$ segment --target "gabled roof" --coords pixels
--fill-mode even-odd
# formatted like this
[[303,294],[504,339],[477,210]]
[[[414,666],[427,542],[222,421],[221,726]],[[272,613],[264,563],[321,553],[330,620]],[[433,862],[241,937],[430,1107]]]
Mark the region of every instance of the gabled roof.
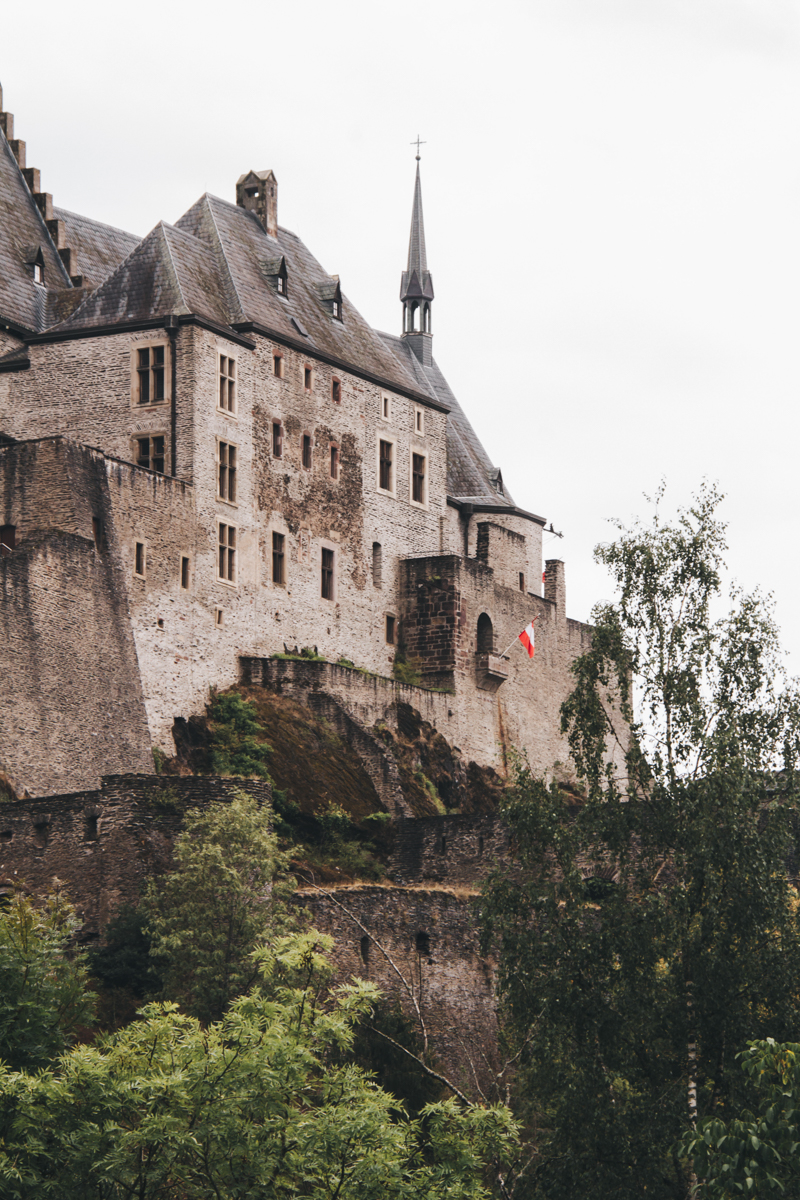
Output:
[[134,249],[115,271],[94,292],[90,293],[75,312],[57,328],[60,333],[124,323],[146,321],[167,316],[193,314],[221,324],[228,323],[228,312],[224,298],[220,293],[217,266],[206,244],[184,231],[161,222]]
[[75,251],[78,271],[83,277],[84,283],[91,289],[96,288],[123,262],[142,239],[137,236],[103,223],[54,206],[54,217],[64,222],[66,231],[66,242]]
[[[41,213],[31,194],[4,134],[0,129],[0,323],[9,323],[34,332],[41,332],[50,323],[47,289],[72,289],[71,281],[53,242]],[[33,282],[32,264],[41,250],[46,288]]]

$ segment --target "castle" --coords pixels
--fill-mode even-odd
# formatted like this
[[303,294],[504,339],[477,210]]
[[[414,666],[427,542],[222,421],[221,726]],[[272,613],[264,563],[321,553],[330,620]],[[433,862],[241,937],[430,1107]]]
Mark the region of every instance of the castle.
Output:
[[[98,786],[102,774],[152,772],[152,747],[172,755],[174,719],[202,711],[210,690],[264,675],[270,656],[287,648],[313,646],[330,664],[343,660],[372,673],[377,682],[355,715],[363,725],[390,718],[399,689],[467,759],[503,770],[507,750],[517,746],[541,772],[567,759],[559,728],[559,706],[570,689],[570,662],[586,647],[590,627],[566,618],[563,563],[541,561],[544,519],[517,507],[432,357],[434,290],[426,256],[419,163],[415,179],[408,261],[401,278],[401,335],[377,333],[296,236],[278,224],[278,183],[272,171],[248,171],[236,181],[234,203],[205,194],[172,225],[161,221],[144,239],[56,207],[15,135],[12,113],[0,113],[0,661],[0,768],[17,794],[42,795]],[[535,661],[520,648],[503,653],[532,618],[537,616]],[[391,679],[398,660],[405,664],[405,684]],[[339,680],[340,701],[347,707],[349,688]]]

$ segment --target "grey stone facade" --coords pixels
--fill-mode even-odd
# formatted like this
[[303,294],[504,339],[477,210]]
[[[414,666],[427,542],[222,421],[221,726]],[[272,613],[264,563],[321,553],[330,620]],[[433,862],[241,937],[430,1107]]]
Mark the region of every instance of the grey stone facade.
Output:
[[[351,701],[336,701],[365,726],[386,718],[395,686],[390,679],[398,654],[417,675],[410,702],[471,760],[503,770],[512,745],[545,773],[567,754],[559,730],[559,707],[571,686],[570,663],[587,647],[590,629],[565,617],[563,563],[549,563],[542,595],[542,519],[516,507],[431,355],[433,286],[426,258],[419,173],[416,182],[408,267],[403,276],[403,336],[377,334],[294,234],[277,224],[277,182],[272,172],[251,172],[238,179],[236,205],[205,195],[173,225],[162,223],[143,239],[55,208],[13,137],[13,117],[4,112],[0,135],[0,195],[7,218],[0,233],[0,526],[9,531],[0,564],[3,599],[0,663],[7,686],[0,704],[0,768],[20,793],[43,794],[96,786],[103,773],[148,770],[151,745],[171,754],[173,721],[202,710],[211,689],[236,683],[245,663],[262,662],[286,646],[313,646],[332,663],[346,659],[380,679],[371,707],[350,675]],[[535,661],[518,646],[502,654],[532,617],[538,617]]]

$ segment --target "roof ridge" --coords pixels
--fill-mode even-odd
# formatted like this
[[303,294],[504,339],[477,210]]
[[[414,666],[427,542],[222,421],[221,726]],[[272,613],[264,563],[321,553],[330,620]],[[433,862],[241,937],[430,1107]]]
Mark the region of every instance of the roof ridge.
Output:
[[167,250],[169,263],[181,302],[184,309],[187,313],[191,311],[186,301],[183,290],[178,270],[173,256],[172,249],[167,233],[167,229],[174,232],[174,227],[170,226],[167,222],[161,220],[155,228],[160,231]]
[[130,231],[89,216],[68,209],[62,206],[53,205],[53,211],[63,213],[73,218],[84,220],[96,225],[101,225],[105,228],[132,238],[137,238],[137,243],[144,240],[140,235],[131,233]]
[[23,174],[18,161],[5,135],[4,130],[0,126],[0,136],[5,147],[24,191],[31,200],[31,208],[42,229],[44,236],[49,243],[69,288],[74,286],[54,240],[47,226],[44,216],[34,198],[31,190]]
[[235,319],[240,320],[246,320],[247,318],[243,303],[233,276],[222,241],[222,237],[212,207],[209,201],[216,198],[206,191],[201,199],[205,201],[213,226],[219,250],[224,264],[224,268],[238,306],[239,314]]

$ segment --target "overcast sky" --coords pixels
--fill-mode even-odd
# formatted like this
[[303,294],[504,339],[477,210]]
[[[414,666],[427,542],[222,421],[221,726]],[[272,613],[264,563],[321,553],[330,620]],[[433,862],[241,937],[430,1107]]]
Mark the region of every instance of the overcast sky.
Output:
[[434,353],[519,505],[548,518],[566,537],[546,544],[546,555],[566,559],[568,614],[584,620],[610,585],[591,559],[592,546],[610,536],[609,518],[639,514],[664,475],[672,503],[685,503],[705,476],[725,490],[732,572],[744,586],[773,591],[792,670],[800,674],[797,505],[800,290],[800,0],[433,0],[412,4],[351,0],[102,3],[40,1],[3,6],[0,76],[17,131],[56,204],[144,235],[160,219],[174,221],[205,191],[233,200],[235,179],[248,168],[274,168],[279,181],[279,221],[299,234],[373,326],[400,333],[399,276],[406,257],[417,133],[424,139],[422,170],[428,256],[436,291],[433,313]]

